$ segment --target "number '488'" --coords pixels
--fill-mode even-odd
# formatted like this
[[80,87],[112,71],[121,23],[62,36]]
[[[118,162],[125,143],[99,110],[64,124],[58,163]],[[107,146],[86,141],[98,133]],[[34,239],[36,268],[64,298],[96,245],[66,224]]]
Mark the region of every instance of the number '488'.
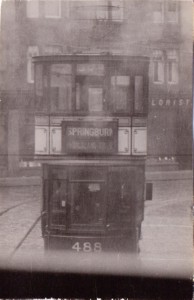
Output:
[[82,246],[81,243],[77,242],[72,246],[72,249],[78,252],[82,251],[85,252],[101,252],[102,250],[102,248],[101,243],[97,242],[93,244],[92,244],[89,242],[84,242]]

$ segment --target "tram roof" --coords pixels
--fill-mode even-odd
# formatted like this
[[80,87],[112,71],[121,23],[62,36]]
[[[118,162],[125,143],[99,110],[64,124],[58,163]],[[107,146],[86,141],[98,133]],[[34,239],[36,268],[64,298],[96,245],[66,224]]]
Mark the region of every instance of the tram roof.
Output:
[[35,56],[33,57],[33,61],[34,63],[43,62],[51,62],[78,61],[83,61],[87,62],[91,60],[92,61],[118,61],[127,60],[137,62],[144,61],[149,61],[149,57],[143,56],[134,56],[123,54],[125,55],[119,54],[109,54],[111,53],[101,54],[88,53],[84,54],[63,54],[45,55]]

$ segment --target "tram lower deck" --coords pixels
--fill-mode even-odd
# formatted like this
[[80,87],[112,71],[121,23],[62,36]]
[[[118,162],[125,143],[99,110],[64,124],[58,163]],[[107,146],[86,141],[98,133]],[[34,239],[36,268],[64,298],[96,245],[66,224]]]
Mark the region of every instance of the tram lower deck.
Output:
[[141,224],[143,219],[144,199],[144,161],[140,162],[139,159],[130,163],[127,161],[122,161],[100,160],[99,162],[90,160],[84,161],[78,160],[62,162],[49,162],[43,164],[43,198],[44,196],[42,215],[42,230],[46,249],[63,249],[88,252],[115,251],[134,252],[138,251],[138,241],[140,236]]

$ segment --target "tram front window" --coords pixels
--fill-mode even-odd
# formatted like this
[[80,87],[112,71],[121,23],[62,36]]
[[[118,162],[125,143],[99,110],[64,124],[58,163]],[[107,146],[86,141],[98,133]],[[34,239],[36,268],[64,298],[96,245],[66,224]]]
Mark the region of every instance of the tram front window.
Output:
[[127,112],[131,111],[132,107],[132,98],[130,92],[130,77],[128,76],[122,76],[118,75],[120,76],[111,76],[111,96],[113,103],[113,108],[114,112]]
[[77,66],[76,79],[76,110],[79,111],[86,111],[94,113],[102,112],[104,110],[103,106],[104,90],[103,86],[104,78],[104,64],[90,63],[86,64],[84,63],[82,64],[78,64]]
[[103,183],[97,182],[75,182],[71,184],[71,224],[82,225],[103,225],[103,206],[104,190],[105,188]]

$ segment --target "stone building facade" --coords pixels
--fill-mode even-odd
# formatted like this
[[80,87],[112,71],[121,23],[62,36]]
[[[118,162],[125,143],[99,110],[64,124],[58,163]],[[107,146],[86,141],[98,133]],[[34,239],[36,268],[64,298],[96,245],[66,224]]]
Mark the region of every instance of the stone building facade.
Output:
[[99,53],[115,53],[121,55],[131,55],[148,56],[150,60],[149,81],[149,107],[148,130],[148,167],[152,170],[183,168],[191,168],[192,140],[192,1],[188,0],[92,0],[25,0],[3,0],[2,5],[1,24],[0,87],[1,99],[0,106],[1,112],[0,130],[1,134],[0,143],[0,165],[13,172],[26,161],[33,162],[34,140],[34,85],[32,57],[38,55],[54,54]]

